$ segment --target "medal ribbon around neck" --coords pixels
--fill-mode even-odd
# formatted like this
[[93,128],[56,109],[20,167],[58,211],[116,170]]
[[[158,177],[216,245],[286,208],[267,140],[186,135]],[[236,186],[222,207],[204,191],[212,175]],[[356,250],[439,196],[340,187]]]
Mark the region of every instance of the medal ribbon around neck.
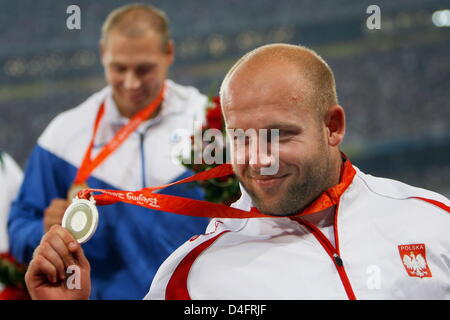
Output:
[[94,159],[91,159],[91,154],[99,124],[104,114],[105,107],[103,102],[100,107],[95,120],[92,137],[89,145],[85,153],[83,160],[75,178],[73,184],[84,184],[87,179],[95,169],[97,167],[126,140],[129,135],[136,130],[136,128],[153,114],[159,106],[163,100],[166,87],[164,83],[157,97],[146,107],[134,115],[116,134],[102,149]]
[[[136,191],[107,190],[101,189],[85,189],[79,192],[77,196],[80,199],[94,199],[96,205],[107,205],[122,202],[145,207],[151,209],[169,212],[184,215],[191,216],[215,218],[238,218],[261,217],[274,217],[251,210],[251,212],[229,207],[225,205],[204,201],[175,196],[154,193],[154,191],[162,189],[173,185],[228,176],[234,173],[230,164],[223,164],[214,168],[176,182],[161,186],[146,188]],[[92,196],[93,192],[101,193],[96,195]]]
[[[154,187],[146,188],[136,191],[128,191],[96,189],[87,188],[79,192],[77,196],[80,199],[91,199],[95,200],[96,205],[107,205],[119,202],[123,202],[144,207],[151,209],[190,216],[213,218],[236,218],[240,219],[253,218],[282,218],[285,216],[275,216],[264,214],[253,207],[248,211],[230,207],[225,205],[175,196],[154,193],[154,191],[163,189],[173,185],[205,180],[229,176],[234,173],[231,164],[223,164],[213,168],[196,174],[190,177],[165,185]],[[356,172],[348,159],[344,165],[343,169],[344,173],[340,183],[332,188],[326,191],[315,201],[312,204],[296,215],[306,215],[326,209],[337,204],[340,197],[350,184]],[[96,195],[92,195],[93,192],[100,193]]]

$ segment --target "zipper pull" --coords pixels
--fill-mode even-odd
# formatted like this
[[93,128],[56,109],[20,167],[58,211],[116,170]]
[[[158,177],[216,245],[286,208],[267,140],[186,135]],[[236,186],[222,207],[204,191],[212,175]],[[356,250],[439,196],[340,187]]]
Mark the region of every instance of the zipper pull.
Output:
[[336,263],[339,267],[342,267],[343,265],[343,261],[337,253],[335,253],[334,252],[333,257]]

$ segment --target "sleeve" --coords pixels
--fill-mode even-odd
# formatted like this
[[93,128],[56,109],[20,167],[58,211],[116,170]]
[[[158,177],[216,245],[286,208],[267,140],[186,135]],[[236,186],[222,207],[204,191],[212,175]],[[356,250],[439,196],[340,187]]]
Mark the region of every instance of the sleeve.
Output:
[[7,235],[7,220],[11,202],[15,199],[23,177],[23,174],[21,169],[10,155],[6,153],[0,153],[0,189],[2,194],[0,194],[0,252],[9,252],[9,243]]
[[7,198],[11,201],[15,199],[23,178],[23,173],[21,169],[18,165],[13,159],[10,155],[5,153],[4,155],[5,169],[5,180],[7,181],[8,187],[7,194]]
[[67,190],[67,185],[63,185],[62,181],[58,181],[55,166],[55,156],[43,148],[37,145],[33,150],[28,162],[23,182],[21,186],[17,197],[13,203],[9,214],[8,227],[8,231],[11,253],[20,263],[27,263],[31,260],[34,249],[39,243],[44,231],[43,222],[43,213],[53,198],[65,198],[64,190]]

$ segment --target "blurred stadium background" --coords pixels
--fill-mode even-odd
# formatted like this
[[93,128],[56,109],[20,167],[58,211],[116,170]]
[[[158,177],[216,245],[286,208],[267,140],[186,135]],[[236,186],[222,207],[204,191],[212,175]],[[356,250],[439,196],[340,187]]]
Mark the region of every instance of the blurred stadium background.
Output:
[[[340,102],[347,111],[348,131],[343,149],[357,166],[374,175],[381,175],[440,192],[450,198],[450,26],[450,13],[432,14],[450,7],[449,1],[433,0],[398,0],[394,1],[338,0],[321,1],[311,0],[177,0],[142,1],[166,10],[171,22],[171,31],[177,47],[176,61],[171,70],[171,78],[181,83],[194,85],[206,94],[214,84],[218,85],[227,70],[240,55],[264,43],[283,42],[306,45],[316,50],[328,61],[335,73]],[[24,167],[28,156],[39,135],[55,115],[80,103],[92,93],[105,85],[98,55],[98,42],[102,22],[110,11],[128,1],[48,0],[20,0],[12,1],[0,0],[0,148],[9,153]],[[66,26],[67,6],[77,4],[81,9],[81,30],[68,30]],[[367,7],[376,3],[381,9],[381,30],[370,30],[366,27]]]

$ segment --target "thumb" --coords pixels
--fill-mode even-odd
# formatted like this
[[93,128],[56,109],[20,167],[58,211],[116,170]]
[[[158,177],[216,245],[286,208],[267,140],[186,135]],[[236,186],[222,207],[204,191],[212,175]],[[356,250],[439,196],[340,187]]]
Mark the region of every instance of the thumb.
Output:
[[74,241],[72,241],[69,245],[69,249],[73,256],[75,260],[79,265],[82,268],[90,268],[90,266],[89,262],[84,254],[84,252],[81,246],[78,242]]

